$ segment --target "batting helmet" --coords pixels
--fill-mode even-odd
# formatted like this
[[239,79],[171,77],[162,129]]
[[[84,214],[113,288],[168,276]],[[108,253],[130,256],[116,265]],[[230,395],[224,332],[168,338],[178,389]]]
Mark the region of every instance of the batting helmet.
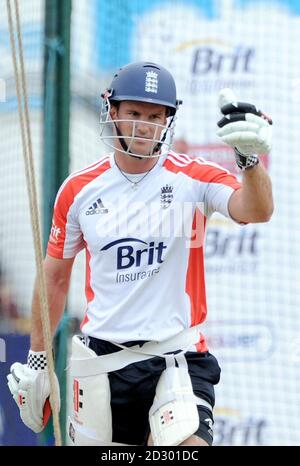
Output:
[[[139,62],[126,65],[119,69],[114,76],[110,86],[102,95],[103,99],[100,116],[101,132],[101,138],[105,144],[126,154],[138,157],[158,157],[163,145],[168,151],[172,143],[174,133],[176,113],[179,106],[182,102],[176,99],[176,87],[174,79],[170,72],[163,67],[157,64],[148,62]],[[167,126],[154,123],[146,123],[154,126],[162,132],[161,138],[156,137],[156,130],[152,140],[152,149],[148,155],[137,154],[131,151],[131,143],[135,140],[142,140],[136,134],[136,128],[137,122],[133,122],[132,136],[125,137],[131,141],[128,146],[118,126],[120,122],[125,120],[111,119],[110,114],[111,104],[115,104],[123,101],[133,101],[154,104],[158,104],[164,106],[169,110],[168,115],[170,121]],[[112,130],[105,134],[105,128],[112,128],[112,124],[116,134],[112,135]],[[122,149],[116,147],[113,140],[118,139]]]
[[111,93],[109,98],[110,102],[116,101],[118,102],[126,100],[144,102],[163,105],[170,109],[170,116],[175,114],[180,103],[176,98],[176,87],[174,79],[170,72],[158,64],[146,62],[139,62],[127,65],[119,69],[114,76],[109,89]]

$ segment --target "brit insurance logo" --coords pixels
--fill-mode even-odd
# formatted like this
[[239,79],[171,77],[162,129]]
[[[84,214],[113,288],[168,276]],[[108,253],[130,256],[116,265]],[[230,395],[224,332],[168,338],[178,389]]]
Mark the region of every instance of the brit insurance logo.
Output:
[[[105,252],[111,250],[113,253],[113,259],[115,262],[117,272],[116,277],[116,282],[119,283],[142,280],[155,276],[160,271],[160,266],[164,261],[164,255],[167,248],[163,241],[156,242],[150,241],[149,243],[138,238],[131,237],[133,238],[122,238],[111,242],[102,247],[100,251]],[[127,273],[123,273],[126,269]]]
[[214,92],[221,87],[250,88],[254,86],[257,69],[256,68],[256,57],[257,53],[255,48],[252,44],[233,43],[215,38],[208,38],[189,40],[178,45],[175,50],[176,53],[183,54],[189,58],[190,64],[190,73],[185,82],[185,89],[192,94],[204,92]]
[[58,242],[59,237],[61,234],[61,228],[60,228],[54,223],[52,223],[52,225],[50,235],[50,241],[55,244],[59,243]]
[[212,73],[216,75],[227,74],[236,74],[241,73],[246,74],[254,73],[253,62],[255,54],[255,48],[240,44],[231,44],[216,40],[212,41],[204,42],[194,49],[192,64],[192,71],[194,75],[206,75]]
[[267,430],[269,426],[268,419],[259,415],[244,413],[243,411],[230,408],[216,408],[214,412],[215,417],[214,428],[214,446],[262,446],[267,444],[268,439]]

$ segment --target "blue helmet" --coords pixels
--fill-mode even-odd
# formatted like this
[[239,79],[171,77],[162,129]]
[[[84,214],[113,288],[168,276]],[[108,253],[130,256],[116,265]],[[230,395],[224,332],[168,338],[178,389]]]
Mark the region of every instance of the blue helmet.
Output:
[[[141,158],[150,157],[159,157],[162,148],[168,150],[171,146],[174,134],[176,114],[178,107],[183,102],[176,99],[176,87],[174,79],[169,71],[157,64],[149,62],[139,62],[126,65],[119,69],[114,76],[109,89],[102,94],[103,100],[100,114],[101,136],[102,141],[109,147],[135,157]],[[112,120],[110,115],[111,105],[124,101],[133,101],[154,104],[158,104],[166,107],[169,111],[167,117],[169,122],[167,126],[148,122],[146,123],[156,128],[152,141],[152,148],[147,155],[138,154],[131,151],[131,144],[136,140],[141,140],[142,138],[136,135],[136,129],[138,122],[133,120],[120,120],[116,119]],[[119,122],[129,121],[133,124],[131,136],[126,136],[127,143],[119,128]],[[114,142],[117,138],[121,147],[116,147]],[[160,137],[156,136],[158,129],[160,133]]]
[[176,99],[176,87],[174,79],[170,72],[163,67],[157,64],[149,62],[137,62],[125,66],[119,69],[114,76],[109,89],[111,94],[109,97],[110,102],[118,102],[126,100],[144,102],[163,105],[169,109],[171,116],[176,114],[178,106],[181,102]]

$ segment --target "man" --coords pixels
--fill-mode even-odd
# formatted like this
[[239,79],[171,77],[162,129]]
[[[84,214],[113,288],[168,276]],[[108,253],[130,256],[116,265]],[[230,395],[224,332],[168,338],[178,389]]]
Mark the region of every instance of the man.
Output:
[[[54,208],[53,223],[45,264],[52,328],[54,332],[64,310],[74,258],[81,249],[86,249],[86,287],[87,309],[82,323],[83,341],[74,338],[71,369],[74,380],[74,417],[70,420],[69,433],[75,444],[95,444],[107,443],[211,446],[213,438],[214,385],[219,381],[220,369],[214,356],[210,354],[199,328],[206,315],[206,302],[203,263],[203,234],[207,220],[213,212],[217,211],[239,223],[265,222],[270,219],[273,209],[271,182],[257,155],[270,150],[270,120],[252,105],[225,101],[221,109],[225,116],[219,123],[219,137],[234,148],[236,160],[242,171],[242,183],[227,171],[213,163],[170,151],[174,130],[176,113],[181,102],[177,100],[175,82],[170,73],[160,65],[144,62],[126,65],[115,74],[110,87],[104,94],[101,114],[102,138],[113,150],[93,165],[70,175],[58,192]],[[34,288],[33,321],[28,366],[16,363],[9,378],[10,389],[17,400],[22,380],[26,377],[27,409],[20,407],[23,421],[35,431],[42,431],[42,412],[49,388],[41,327],[38,289]]]

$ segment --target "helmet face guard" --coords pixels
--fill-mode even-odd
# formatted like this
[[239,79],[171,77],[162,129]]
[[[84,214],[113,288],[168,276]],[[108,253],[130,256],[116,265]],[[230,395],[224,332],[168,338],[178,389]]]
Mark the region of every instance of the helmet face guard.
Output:
[[[165,69],[159,65],[145,62],[129,64],[118,71],[115,75],[111,84],[111,88],[102,95],[103,99],[101,108],[100,119],[101,131],[100,136],[104,143],[111,148],[125,154],[140,158],[152,158],[159,157],[162,150],[167,152],[170,148],[173,140],[176,117],[176,113],[181,102],[176,99],[176,88],[174,80],[171,74]],[[169,115],[167,118],[168,122],[166,126],[160,124],[131,119],[111,119],[111,105],[116,105],[123,101],[129,101],[163,105],[168,109]],[[134,152],[130,149],[135,141],[145,141],[145,139],[136,135],[138,124],[144,124],[154,128],[154,132],[153,137],[149,140],[151,147],[147,155]],[[132,131],[131,135],[123,136],[118,126],[122,121],[132,125]],[[116,141],[120,141],[116,148]],[[129,141],[128,145],[124,140]]]
[[[105,145],[113,149],[128,155],[141,158],[154,158],[159,157],[161,152],[169,151],[173,141],[176,119],[175,115],[167,118],[169,121],[166,126],[161,124],[148,122],[141,120],[117,119],[112,119],[110,114],[111,106],[109,99],[102,101],[100,120],[101,129],[100,136]],[[144,124],[154,128],[154,132],[153,137],[149,139],[149,144],[151,141],[151,146],[149,154],[145,155],[131,151],[132,144],[136,141],[145,141],[145,139],[136,135],[138,124]],[[117,125],[124,122],[132,125],[132,134],[124,136]],[[118,140],[121,145],[117,147],[114,143]],[[125,140],[129,141],[128,146]]]

